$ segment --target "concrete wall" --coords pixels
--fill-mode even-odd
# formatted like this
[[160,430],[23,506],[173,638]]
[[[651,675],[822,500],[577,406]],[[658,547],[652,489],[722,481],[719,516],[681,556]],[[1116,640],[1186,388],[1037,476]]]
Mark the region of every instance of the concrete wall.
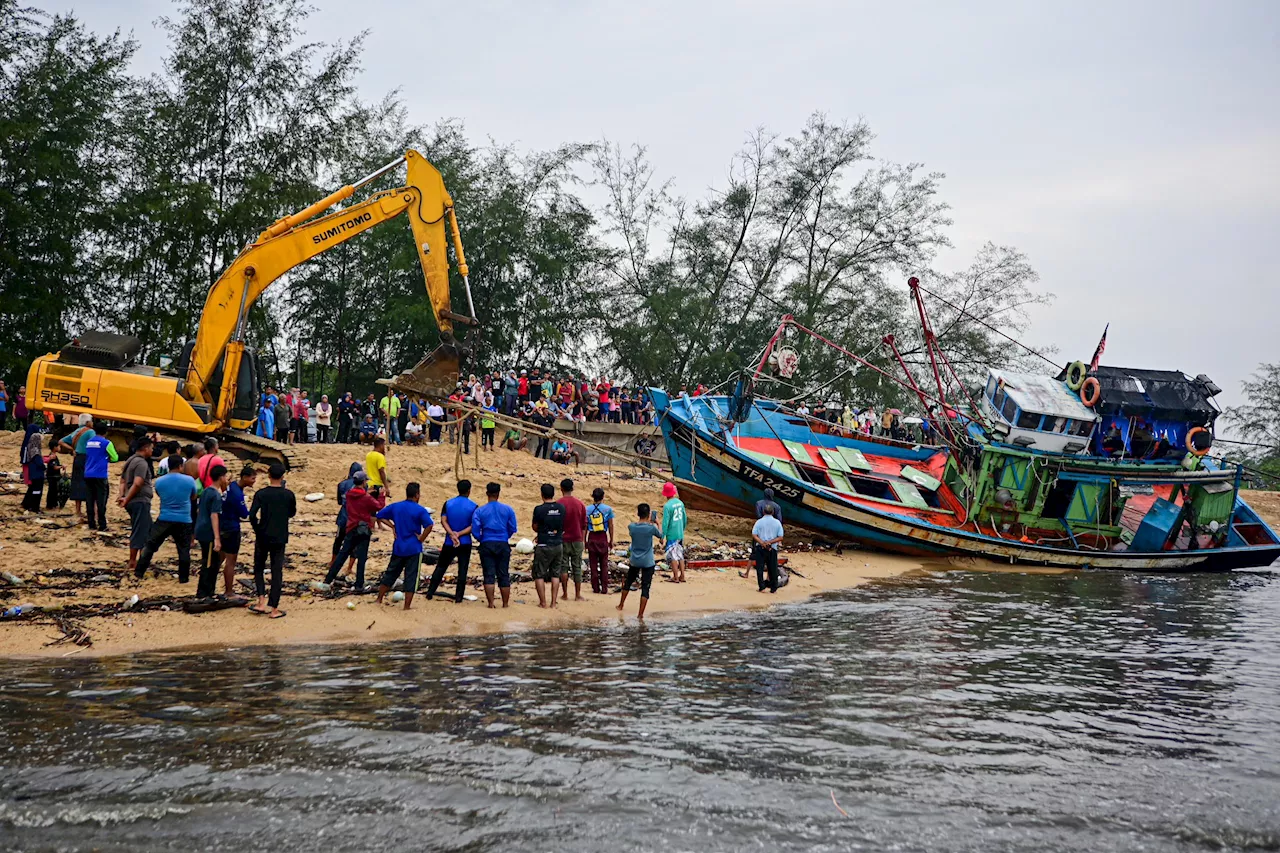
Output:
[[625,465],[621,460],[593,452],[589,448],[577,443],[577,438],[605,447],[633,453],[636,440],[643,434],[651,438],[657,444],[652,458],[661,465],[667,465],[667,455],[661,432],[657,427],[591,422],[576,424],[572,421],[561,419],[556,422],[555,429],[568,436],[574,436],[575,448],[581,454],[583,463]]

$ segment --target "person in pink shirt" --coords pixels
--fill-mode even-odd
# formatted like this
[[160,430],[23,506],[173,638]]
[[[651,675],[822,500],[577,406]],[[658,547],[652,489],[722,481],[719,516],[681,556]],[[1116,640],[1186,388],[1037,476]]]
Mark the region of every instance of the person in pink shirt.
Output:
[[299,392],[295,388],[292,395],[291,410],[293,431],[294,433],[292,443],[306,444],[308,440],[308,430],[310,403],[307,390]]
[[206,438],[203,443],[205,454],[196,461],[198,478],[203,486],[207,488],[212,486],[213,480],[210,474],[214,467],[221,466],[226,467],[224,460],[217,454],[218,440],[211,436]]

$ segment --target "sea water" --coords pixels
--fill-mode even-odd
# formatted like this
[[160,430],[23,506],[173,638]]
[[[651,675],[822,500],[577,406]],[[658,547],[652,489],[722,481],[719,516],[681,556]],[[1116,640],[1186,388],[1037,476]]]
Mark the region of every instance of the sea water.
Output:
[[1217,575],[1054,574],[937,570],[760,612],[544,633],[352,646],[0,663],[0,848],[40,850],[557,850],[1179,851],[1280,848],[1280,578],[1268,573]]

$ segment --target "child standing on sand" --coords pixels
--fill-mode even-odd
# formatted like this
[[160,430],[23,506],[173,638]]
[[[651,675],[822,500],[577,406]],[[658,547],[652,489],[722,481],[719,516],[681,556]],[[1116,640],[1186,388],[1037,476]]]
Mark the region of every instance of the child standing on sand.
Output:
[[654,544],[656,539],[661,546],[662,533],[650,518],[650,506],[642,502],[637,509],[638,521],[630,524],[628,530],[631,541],[629,553],[629,570],[623,585],[619,604],[616,610],[623,611],[628,593],[633,583],[639,578],[641,584],[641,599],[638,616],[643,619],[650,595],[651,585],[655,569]]

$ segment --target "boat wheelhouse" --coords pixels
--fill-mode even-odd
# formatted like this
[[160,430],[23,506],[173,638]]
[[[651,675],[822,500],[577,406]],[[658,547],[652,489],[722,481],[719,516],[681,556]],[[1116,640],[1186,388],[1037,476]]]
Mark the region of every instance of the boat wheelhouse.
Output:
[[1098,415],[1082,403],[1079,394],[1068,387],[1064,381],[1048,376],[991,369],[981,400],[980,407],[994,436],[1014,446],[1051,452],[1074,454],[1087,452],[1094,429],[1099,420]]

